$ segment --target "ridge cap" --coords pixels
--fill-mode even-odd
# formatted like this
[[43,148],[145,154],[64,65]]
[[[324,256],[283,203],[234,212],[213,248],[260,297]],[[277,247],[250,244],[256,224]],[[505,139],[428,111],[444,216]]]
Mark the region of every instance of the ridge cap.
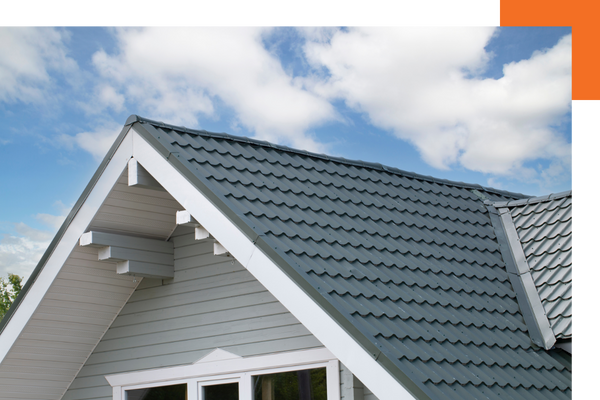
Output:
[[193,135],[224,139],[273,149],[285,152],[342,164],[385,172],[405,177],[439,184],[467,189],[474,189],[505,196],[522,199],[528,196],[521,193],[507,191],[483,186],[479,184],[460,182],[426,175],[404,170],[390,166],[386,166],[380,163],[360,160],[353,160],[338,156],[332,156],[325,154],[296,149],[283,145],[275,144],[270,142],[242,136],[238,136],[225,133],[219,133],[198,129],[192,129],[180,126],[169,124],[139,116],[134,114],[127,119],[126,125],[130,125],[137,122],[150,124],[161,128],[165,128]]

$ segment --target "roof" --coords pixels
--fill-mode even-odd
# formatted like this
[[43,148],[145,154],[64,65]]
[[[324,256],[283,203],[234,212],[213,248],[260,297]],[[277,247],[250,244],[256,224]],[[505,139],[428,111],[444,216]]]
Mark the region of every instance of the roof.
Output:
[[[90,184],[91,188],[130,126],[204,195],[316,303],[398,381],[419,398],[485,398],[564,399],[571,397],[571,359],[562,357],[559,350],[546,351],[533,343],[501,246],[502,241],[487,200],[507,203],[524,199],[525,195],[419,175],[380,165],[309,153],[250,139],[187,129],[132,116]],[[50,254],[73,216],[69,216],[46,254]],[[71,214],[75,215],[91,189],[87,189]],[[44,264],[44,257],[30,279],[35,280]]]
[[547,319],[555,337],[559,339],[572,339],[572,191],[566,191],[561,193],[507,202],[499,202],[492,204],[498,209],[507,209],[518,236],[518,240],[514,243],[522,248],[530,272]]
[[243,231],[260,236],[264,251],[278,258],[279,267],[294,271],[299,286],[308,285],[318,292],[313,298],[366,348],[377,349],[378,359],[401,381],[409,378],[430,398],[570,398],[571,369],[532,343],[504,263],[495,232],[483,200],[506,201],[521,199],[523,195],[426,177],[378,165],[326,157],[247,139],[180,128],[134,117],[130,122],[166,156],[177,155],[180,169],[191,174]]

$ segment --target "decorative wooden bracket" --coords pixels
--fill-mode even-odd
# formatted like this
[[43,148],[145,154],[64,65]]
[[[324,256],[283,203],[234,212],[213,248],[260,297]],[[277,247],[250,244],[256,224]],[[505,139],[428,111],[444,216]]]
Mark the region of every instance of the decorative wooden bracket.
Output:
[[116,262],[117,274],[154,278],[174,278],[174,254],[173,243],[160,240],[143,238],[103,232],[90,231],[83,234],[80,239],[80,246],[94,247],[98,249],[98,259],[101,261]]
[[[182,211],[177,211],[176,216],[176,221],[177,225],[190,226],[195,228],[195,240],[204,240],[209,238],[214,239],[207,230],[201,226],[187,210]],[[214,256],[220,256],[231,257],[231,255],[224,246],[222,246],[218,241],[214,240]]]
[[177,225],[190,226],[195,228],[195,240],[202,240],[212,238],[209,232],[198,223],[188,211],[184,210],[182,211],[177,211],[176,216],[176,221]]
[[134,158],[131,158],[128,163],[128,186],[142,187],[143,188],[156,190],[165,191],[161,184],[153,178],[151,174],[146,171]]
[[215,240],[213,250],[214,248],[214,255],[217,256],[231,257],[231,255],[225,247],[218,242],[216,241]]

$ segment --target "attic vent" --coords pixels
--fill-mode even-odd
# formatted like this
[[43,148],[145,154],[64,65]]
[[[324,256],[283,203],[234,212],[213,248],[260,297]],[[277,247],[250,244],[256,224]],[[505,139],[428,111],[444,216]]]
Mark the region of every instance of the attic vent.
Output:
[[174,277],[174,254],[173,243],[160,240],[135,237],[110,233],[91,231],[83,234],[80,239],[80,246],[98,248],[98,261],[116,262],[116,270],[117,274],[161,279]]

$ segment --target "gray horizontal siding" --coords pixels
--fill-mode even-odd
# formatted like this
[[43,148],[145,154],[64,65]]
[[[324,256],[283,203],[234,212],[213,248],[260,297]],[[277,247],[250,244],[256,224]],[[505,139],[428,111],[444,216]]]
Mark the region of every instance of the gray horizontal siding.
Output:
[[167,192],[134,187],[129,187],[127,183],[127,169],[118,180],[110,195],[99,210],[88,230],[109,230],[113,232],[120,232],[126,234],[142,235],[151,237],[166,238],[175,226],[175,213],[183,208]]
[[172,238],[175,246],[175,279],[159,281],[147,279],[140,284],[93,352],[63,398],[67,400],[76,399],[112,399],[112,391],[103,375],[193,363],[218,347],[242,356],[249,356],[313,348],[322,346],[244,267],[228,258],[213,256],[213,241],[195,242],[192,229],[179,227]]

